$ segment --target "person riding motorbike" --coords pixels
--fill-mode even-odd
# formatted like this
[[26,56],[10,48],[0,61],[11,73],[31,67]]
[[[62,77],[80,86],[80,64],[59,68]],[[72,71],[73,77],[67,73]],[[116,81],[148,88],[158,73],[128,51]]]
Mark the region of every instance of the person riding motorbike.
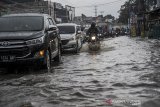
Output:
[[92,22],[91,26],[88,30],[86,34],[89,35],[89,41],[91,37],[91,34],[95,34],[97,39],[98,37],[98,35],[99,31],[97,27],[96,28],[96,23]]

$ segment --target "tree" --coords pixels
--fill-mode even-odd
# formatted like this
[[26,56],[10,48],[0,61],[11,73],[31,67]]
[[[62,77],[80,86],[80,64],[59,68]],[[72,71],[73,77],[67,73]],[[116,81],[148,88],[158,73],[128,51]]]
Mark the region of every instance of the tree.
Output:
[[157,4],[157,0],[129,0],[125,2],[121,7],[119,11],[120,14],[118,19],[120,23],[122,23],[127,24],[128,22],[128,20],[132,11],[134,13],[136,14],[143,13],[149,10],[150,10],[151,6],[152,8]]
[[130,5],[129,1],[126,1],[124,5],[122,5],[119,11],[120,15],[119,14],[118,22],[122,23],[127,24],[128,22],[129,15]]
[[150,11],[150,10],[155,8],[157,3],[157,0],[146,0],[146,10],[149,11]]
[[116,18],[110,14],[107,15],[103,17],[106,19],[110,19],[114,20]]

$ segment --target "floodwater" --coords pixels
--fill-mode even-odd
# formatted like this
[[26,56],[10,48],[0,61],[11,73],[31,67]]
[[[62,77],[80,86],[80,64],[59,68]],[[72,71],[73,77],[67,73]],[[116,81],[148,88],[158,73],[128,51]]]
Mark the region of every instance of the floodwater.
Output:
[[157,40],[152,40],[137,38],[132,38],[125,36],[121,37],[105,39],[101,44],[101,50],[97,52],[90,52],[87,47],[87,44],[84,44],[79,54],[73,54],[67,53],[63,55],[63,63],[59,65],[53,66],[52,71],[53,72],[47,73],[44,71],[29,71],[23,70],[18,73],[4,73],[4,71],[1,71],[0,78],[0,107],[160,107],[160,42]]

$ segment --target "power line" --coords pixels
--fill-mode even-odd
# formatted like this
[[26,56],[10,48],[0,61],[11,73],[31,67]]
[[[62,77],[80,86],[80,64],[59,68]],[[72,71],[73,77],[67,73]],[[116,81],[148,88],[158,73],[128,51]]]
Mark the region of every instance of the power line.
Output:
[[[77,8],[90,7],[100,6],[107,5],[119,2],[122,2],[122,0],[118,0],[114,1],[101,4],[89,5],[83,6],[79,6],[75,8]],[[126,1],[127,0],[125,0],[125,1]]]

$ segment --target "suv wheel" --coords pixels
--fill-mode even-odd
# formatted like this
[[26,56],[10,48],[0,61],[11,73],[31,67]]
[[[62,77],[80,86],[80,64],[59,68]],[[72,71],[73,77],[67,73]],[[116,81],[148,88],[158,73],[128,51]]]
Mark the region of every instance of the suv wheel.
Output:
[[51,70],[51,57],[49,51],[47,49],[45,62],[44,68],[47,69],[48,72],[52,71]]
[[58,51],[58,55],[54,58],[54,62],[55,61],[60,63],[61,61],[61,47],[59,45]]

